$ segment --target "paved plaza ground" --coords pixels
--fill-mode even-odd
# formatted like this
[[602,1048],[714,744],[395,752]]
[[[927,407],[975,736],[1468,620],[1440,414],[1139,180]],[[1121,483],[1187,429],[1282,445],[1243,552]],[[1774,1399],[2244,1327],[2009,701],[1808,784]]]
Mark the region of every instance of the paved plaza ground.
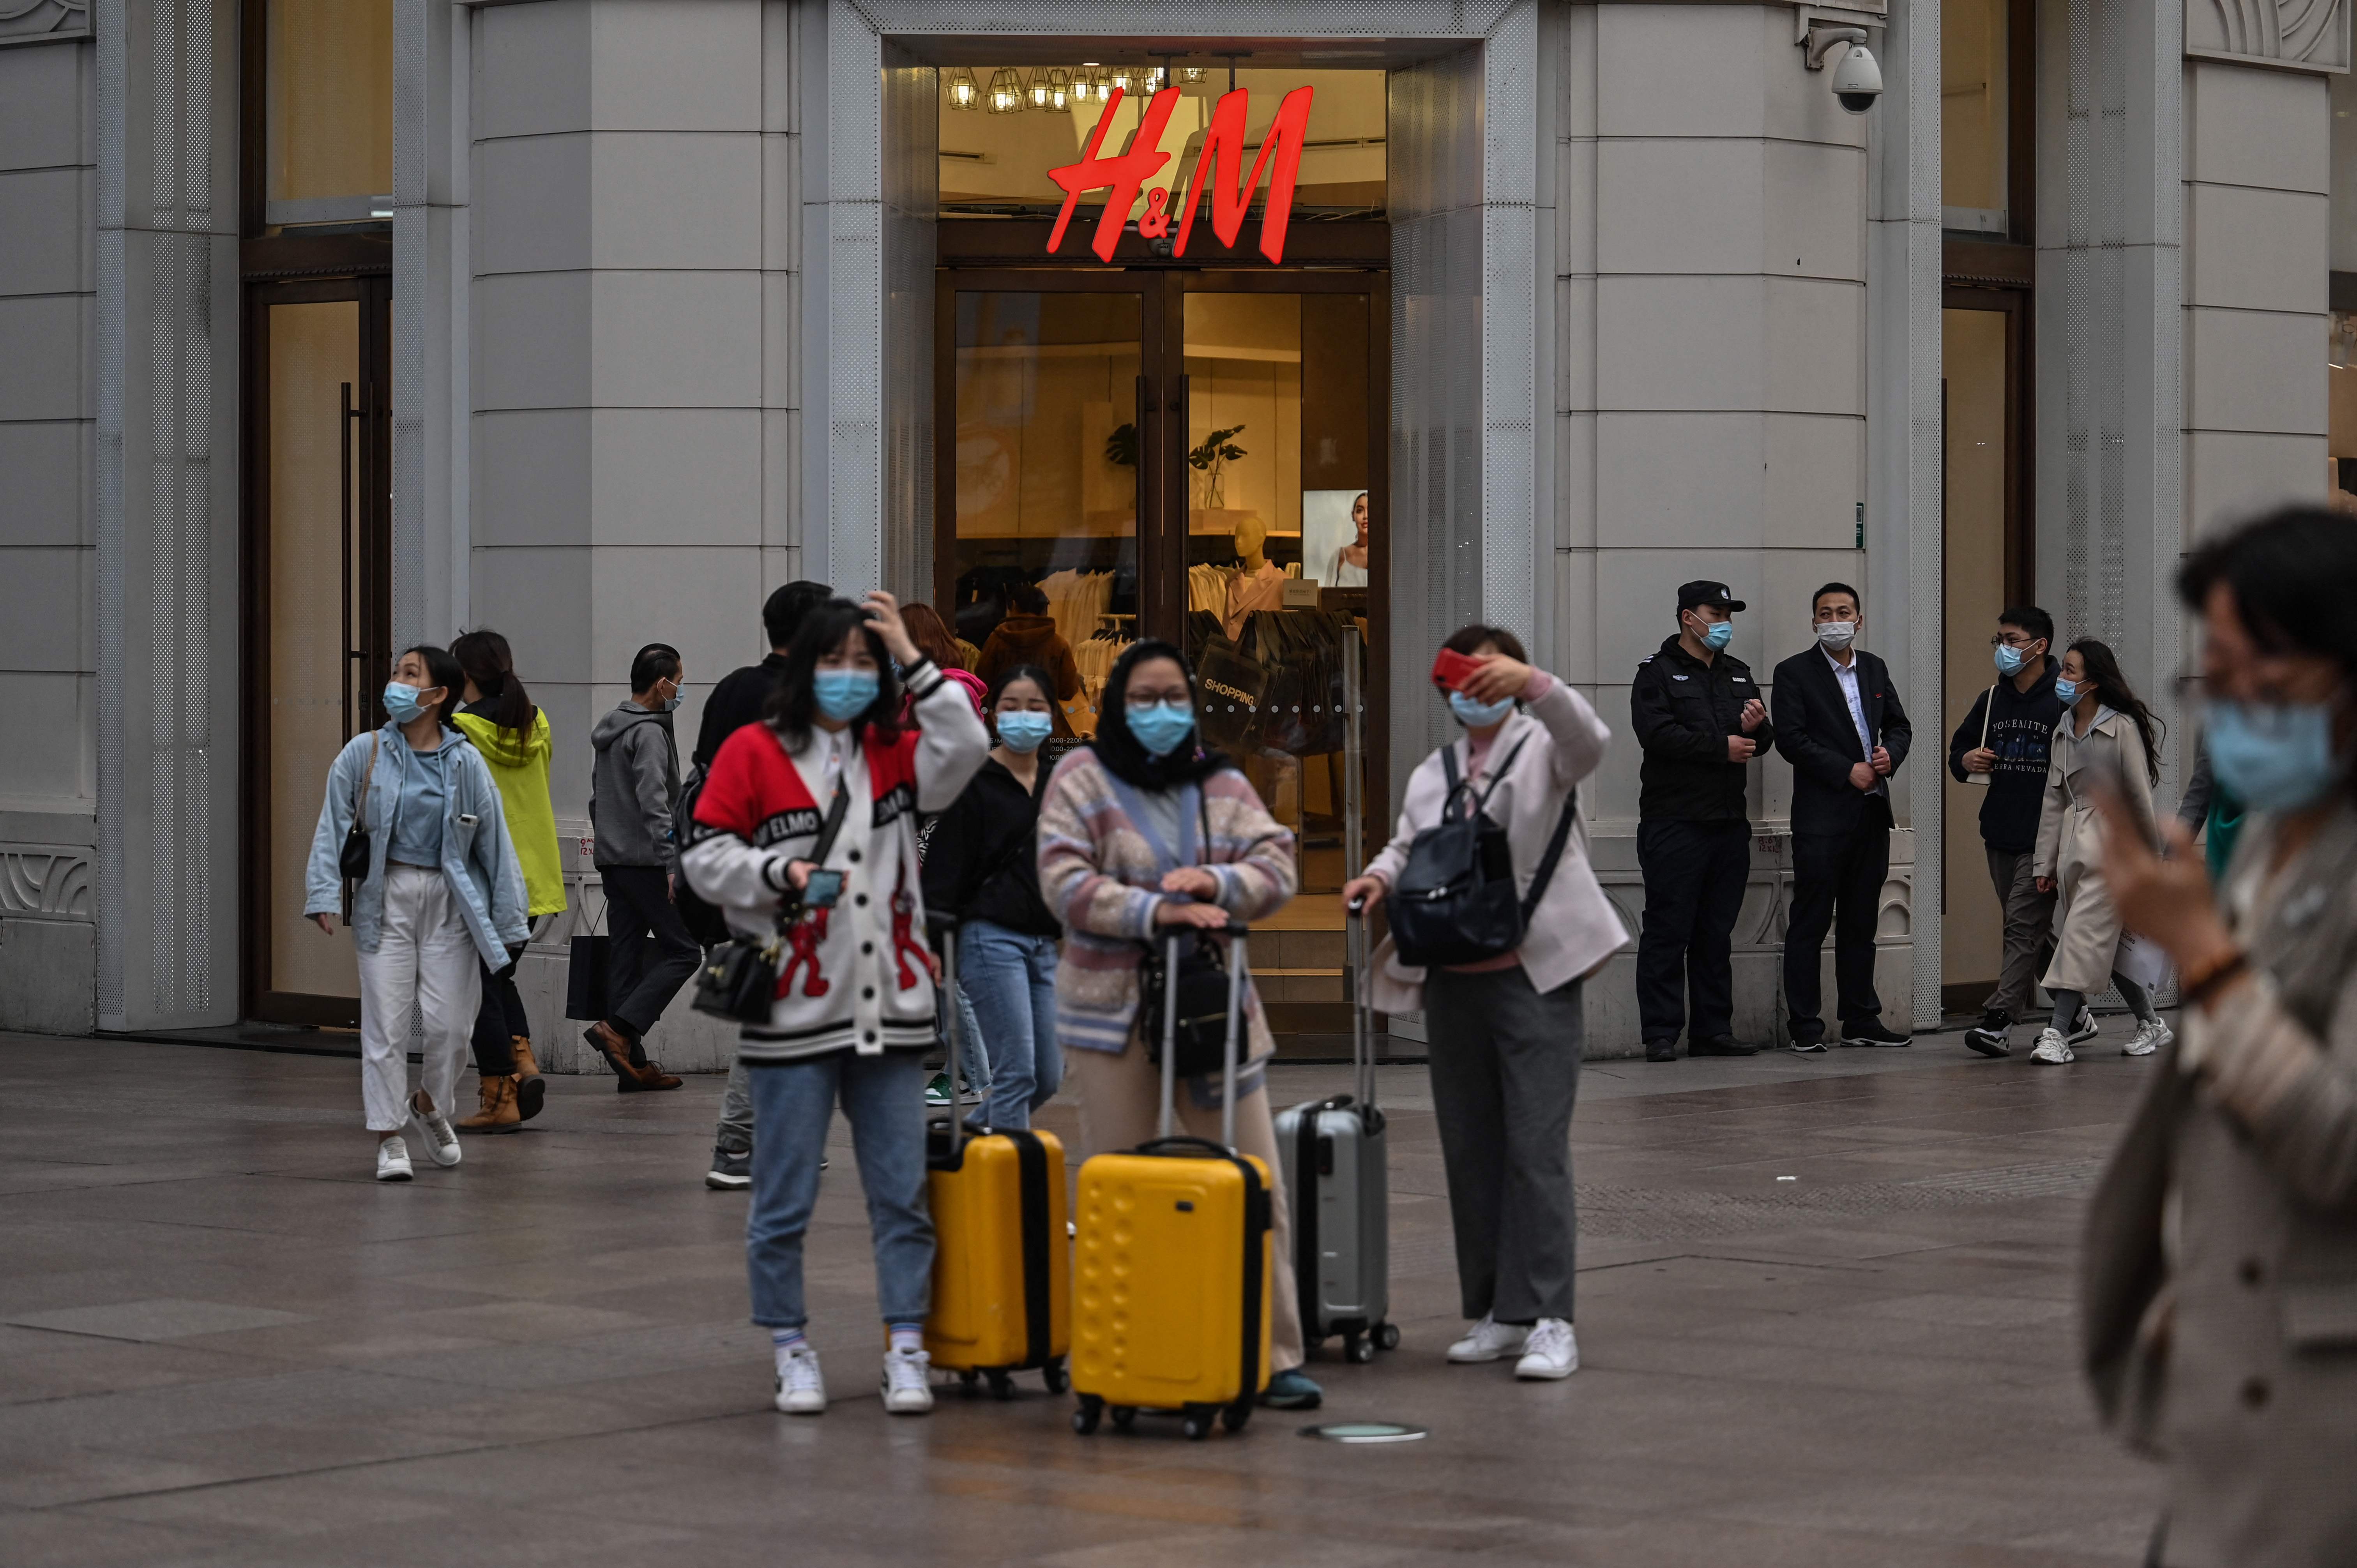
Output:
[[[1394,1311],[1406,1341],[1370,1368],[1316,1359],[1328,1408],[1314,1417],[1264,1411],[1243,1435],[1187,1444],[1167,1422],[1082,1440],[1031,1375],[1012,1404],[946,1395],[927,1420],[882,1413],[866,1226],[842,1122],[813,1241],[813,1326],[835,1402],[816,1421],[771,1412],[767,1337],[746,1324],[742,1197],[702,1187],[720,1080],[696,1077],[676,1094],[618,1097],[606,1079],[552,1079],[547,1112],[520,1135],[468,1138],[461,1167],[376,1185],[351,1060],[187,1046],[0,1036],[0,1564],[662,1564],[1039,1563],[1061,1568],[1443,1563],[1943,1568],[2136,1563],[2157,1504],[2156,1478],[2097,1433],[2073,1363],[2073,1262],[2082,1202],[2149,1062],[2122,1060],[2110,1021],[2074,1068],[1975,1058],[1949,1034],[1902,1050],[1588,1068],[1573,1135],[1581,1197],[1580,1372],[1551,1386],[1439,1359],[1458,1325],[1441,1166],[1421,1068],[1385,1068],[1393,1129]],[[1428,1439],[1394,1447],[1344,1447],[1297,1436],[1312,1421],[1359,1416],[1426,1424]],[[1344,1088],[1346,1069],[1285,1065],[1273,1074],[1279,1102]],[[1077,1113],[1060,1101],[1042,1120],[1071,1139]]]

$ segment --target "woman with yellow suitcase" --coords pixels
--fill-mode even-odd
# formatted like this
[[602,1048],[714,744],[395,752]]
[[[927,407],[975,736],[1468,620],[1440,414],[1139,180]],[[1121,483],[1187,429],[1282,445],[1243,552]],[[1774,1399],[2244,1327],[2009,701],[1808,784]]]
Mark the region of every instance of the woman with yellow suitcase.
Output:
[[[1124,650],[1107,680],[1098,734],[1088,747],[1068,754],[1054,771],[1039,811],[1039,887],[1067,930],[1056,977],[1057,1030],[1070,1081],[1079,1091],[1084,1155],[1131,1149],[1157,1136],[1160,1074],[1146,1043],[1140,1002],[1148,943],[1159,953],[1173,933],[1225,931],[1232,920],[1249,923],[1282,908],[1298,885],[1291,834],[1273,819],[1243,773],[1222,754],[1201,747],[1195,729],[1195,681],[1179,650],[1167,642],[1143,639]],[[1233,1147],[1269,1170],[1267,1197],[1274,1219],[1269,1380],[1260,1400],[1274,1408],[1315,1409],[1323,1393],[1300,1369],[1304,1356],[1278,1150],[1265,1083],[1274,1042],[1259,1001],[1247,982],[1239,1000],[1247,1043],[1233,1106]],[[1219,1137],[1223,1121],[1220,1067],[1184,1074],[1177,1112],[1183,1132],[1206,1140]],[[1084,1322],[1075,1326],[1077,1364]]]

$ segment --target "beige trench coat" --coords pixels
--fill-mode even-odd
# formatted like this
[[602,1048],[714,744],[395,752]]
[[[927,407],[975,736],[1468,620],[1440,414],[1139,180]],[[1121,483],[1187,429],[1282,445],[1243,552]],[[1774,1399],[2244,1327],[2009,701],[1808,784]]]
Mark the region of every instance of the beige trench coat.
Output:
[[2346,803],[2280,880],[2259,894],[2275,833],[2264,818],[2244,831],[2228,878],[2227,907],[2246,909],[2235,933],[2261,978],[2222,1000],[2214,1016],[2189,1008],[2180,1041],[2155,1058],[2144,1095],[2088,1208],[2082,1286],[2082,1359],[2106,1421],[2134,1447],[2164,1459],[2169,1468],[2166,1539],[2156,1561],[2171,1568],[2323,1568],[2357,1563],[2357,805]]
[[2102,876],[2103,827],[2091,793],[2095,779],[2115,779],[2148,843],[2158,846],[2151,788],[2140,738],[2134,721],[2126,715],[2101,710],[2085,736],[2073,739],[2074,718],[2067,710],[2052,739],[2049,774],[2033,864],[2034,875],[2057,880],[2057,901],[2052,918],[2053,960],[2039,983],[2047,990],[2068,989],[2091,996],[2107,990],[2123,927]]

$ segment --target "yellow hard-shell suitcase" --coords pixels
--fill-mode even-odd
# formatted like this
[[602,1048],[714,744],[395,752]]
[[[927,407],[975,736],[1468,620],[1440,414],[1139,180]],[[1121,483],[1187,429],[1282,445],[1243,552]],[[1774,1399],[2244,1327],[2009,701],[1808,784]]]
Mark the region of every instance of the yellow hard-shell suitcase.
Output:
[[[990,1132],[966,1138],[961,1114],[955,1111],[930,1127],[928,1197],[937,1238],[931,1303],[923,1337],[934,1366],[959,1372],[969,1390],[985,1377],[998,1398],[1011,1396],[1013,1371],[1040,1369],[1050,1393],[1068,1388],[1065,1364],[1071,1338],[1071,1250],[1063,1148],[1052,1133],[1027,1131]],[[947,988],[955,988],[955,936],[942,931]],[[958,1008],[950,1005],[952,1063],[964,1060],[954,1040]]]
[[[1177,984],[1165,987],[1161,1135],[1130,1152],[1100,1154],[1082,1164],[1079,1179],[1071,1382],[1081,1398],[1074,1430],[1092,1434],[1105,1414],[1125,1429],[1141,1410],[1178,1413],[1189,1438],[1204,1439],[1217,1417],[1232,1432],[1243,1428],[1268,1379],[1273,1265],[1269,1172],[1260,1159],[1234,1152],[1233,1105],[1245,964],[1243,926],[1232,924],[1222,1144],[1172,1134]],[[1179,962],[1174,939],[1169,960],[1173,975]]]

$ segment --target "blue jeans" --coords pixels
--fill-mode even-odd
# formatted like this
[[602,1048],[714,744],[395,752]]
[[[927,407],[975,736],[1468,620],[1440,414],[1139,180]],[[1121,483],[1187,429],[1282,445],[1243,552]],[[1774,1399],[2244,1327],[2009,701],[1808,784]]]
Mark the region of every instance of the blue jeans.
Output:
[[991,1084],[985,1119],[994,1128],[1028,1129],[1031,1113],[1051,1100],[1062,1080],[1062,1062],[1055,1028],[1055,982],[1059,949],[1054,938],[1021,934],[986,921],[972,920],[961,926],[960,985],[971,1000],[988,1054]]
[[809,1059],[748,1067],[755,1122],[747,1251],[754,1323],[771,1328],[800,1328],[807,1322],[803,1285],[803,1240],[816,1200],[825,1136],[838,1098],[852,1129],[875,1251],[878,1303],[886,1323],[921,1323],[928,1312],[935,1240],[927,1203],[923,1057],[917,1051],[891,1051],[867,1058],[843,1049]]

